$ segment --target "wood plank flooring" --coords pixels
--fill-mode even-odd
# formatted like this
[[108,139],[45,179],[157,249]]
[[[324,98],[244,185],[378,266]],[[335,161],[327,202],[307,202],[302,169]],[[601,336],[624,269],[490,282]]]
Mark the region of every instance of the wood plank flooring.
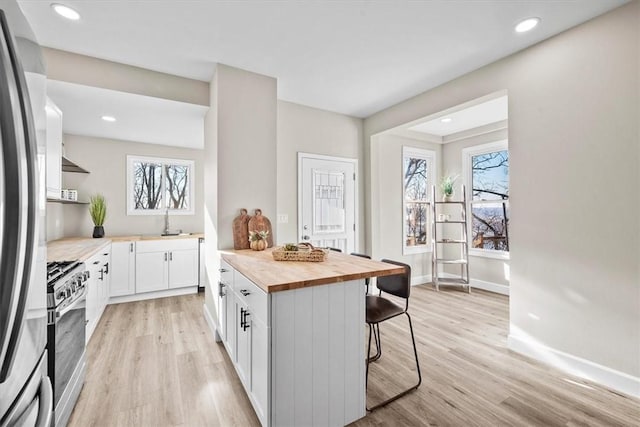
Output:
[[[358,421],[356,426],[640,426],[640,401],[575,378],[509,351],[506,347],[508,324],[508,297],[479,291],[469,294],[449,289],[436,293],[427,286],[413,287],[409,312],[412,316],[424,382],[418,390]],[[202,313],[202,295],[184,296],[108,306],[88,347],[88,370],[86,382],[70,421],[69,426],[259,426],[258,421],[223,346],[214,342]],[[382,323],[383,357],[371,366],[368,401],[372,405],[417,380],[406,316]]]

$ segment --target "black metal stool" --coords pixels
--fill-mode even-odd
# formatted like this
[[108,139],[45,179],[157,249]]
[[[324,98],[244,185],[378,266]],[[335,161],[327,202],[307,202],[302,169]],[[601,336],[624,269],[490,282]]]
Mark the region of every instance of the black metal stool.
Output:
[[[408,320],[410,329],[418,376],[418,380],[417,384],[366,410],[372,411],[389,403],[403,396],[416,389],[420,386],[422,380],[416,344],[412,326],[411,318],[408,312],[408,308],[410,292],[411,269],[409,265],[383,258],[382,262],[388,263],[404,267],[404,273],[390,276],[377,277],[377,287],[379,290],[379,295],[366,295],[366,321],[369,326],[369,334],[367,360],[366,375],[366,384],[368,385],[369,364],[377,360],[381,357],[381,342],[379,330],[379,324],[384,321],[391,319],[400,315],[405,314]],[[402,298],[406,301],[404,308],[387,299],[382,297],[382,292]],[[373,357],[370,356],[371,344],[371,335],[375,336],[378,353]]]

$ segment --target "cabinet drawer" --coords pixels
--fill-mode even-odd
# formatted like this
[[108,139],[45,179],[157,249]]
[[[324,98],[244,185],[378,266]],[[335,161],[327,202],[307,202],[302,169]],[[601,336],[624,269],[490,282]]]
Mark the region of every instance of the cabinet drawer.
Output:
[[268,298],[266,293],[242,274],[236,271],[235,274],[235,292],[236,296],[247,305],[251,314],[259,319],[263,322],[268,325]]
[[234,288],[234,269],[223,259],[221,259],[220,264],[220,280],[224,285],[233,290]]
[[161,252],[167,251],[188,250],[198,250],[198,239],[177,239],[173,240],[165,239],[160,239],[158,240],[144,240],[136,242],[136,253]]

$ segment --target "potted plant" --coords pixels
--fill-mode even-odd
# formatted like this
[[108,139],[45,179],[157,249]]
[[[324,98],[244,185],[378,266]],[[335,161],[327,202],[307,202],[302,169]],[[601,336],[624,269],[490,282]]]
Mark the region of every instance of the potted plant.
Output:
[[267,239],[269,234],[269,231],[250,231],[249,236],[250,248],[255,251],[262,251],[266,249],[268,245]]
[[451,200],[453,196],[454,190],[454,185],[459,176],[455,175],[447,174],[442,178],[440,186],[443,194],[443,201],[447,202]]
[[105,234],[103,225],[106,215],[106,202],[105,198],[100,193],[90,198],[89,212],[91,217],[94,224],[93,237],[96,238],[102,238]]

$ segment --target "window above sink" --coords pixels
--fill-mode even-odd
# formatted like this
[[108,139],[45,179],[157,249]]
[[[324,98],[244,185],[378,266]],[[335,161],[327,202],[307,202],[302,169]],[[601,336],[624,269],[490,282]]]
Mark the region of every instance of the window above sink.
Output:
[[172,215],[194,215],[194,161],[190,160],[132,156],[127,156],[127,215],[164,215],[167,210]]

